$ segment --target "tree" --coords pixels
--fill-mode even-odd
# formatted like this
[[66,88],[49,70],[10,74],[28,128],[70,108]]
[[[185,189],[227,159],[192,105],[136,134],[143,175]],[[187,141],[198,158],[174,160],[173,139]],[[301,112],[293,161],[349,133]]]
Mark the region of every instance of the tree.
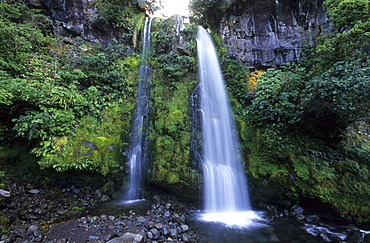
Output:
[[311,77],[321,74],[330,68],[335,63],[339,61],[350,61],[358,59],[368,59],[369,53],[365,51],[370,45],[370,0],[327,0],[323,3],[328,7],[327,11],[332,28],[332,33],[323,33],[315,39],[315,45],[303,48],[303,56],[301,63],[305,65],[309,72]]

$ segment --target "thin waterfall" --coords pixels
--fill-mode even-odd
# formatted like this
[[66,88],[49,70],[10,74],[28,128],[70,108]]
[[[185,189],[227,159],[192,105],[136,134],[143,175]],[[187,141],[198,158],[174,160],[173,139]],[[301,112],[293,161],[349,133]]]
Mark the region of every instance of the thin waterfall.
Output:
[[197,37],[197,48],[199,75],[199,86],[196,92],[199,100],[199,108],[197,112],[201,125],[202,140],[201,141],[201,158],[203,174],[204,202],[204,209],[206,213],[233,213],[251,210],[247,186],[247,182],[242,163],[242,158],[239,149],[239,141],[234,119],[231,110],[220,66],[215,48],[212,40],[208,32],[203,28],[199,26]]
[[149,66],[150,56],[150,44],[151,22],[152,19],[146,18],[145,23],[143,39],[143,43],[141,61],[139,72],[138,89],[137,102],[134,121],[133,120],[130,142],[130,146],[128,154],[129,176],[129,187],[124,198],[127,200],[137,200],[145,198],[143,189],[144,183],[144,177],[143,177],[148,159],[148,150],[149,144],[148,137],[149,133],[148,129],[149,125],[149,119],[148,121],[149,111],[150,85],[151,77],[151,70]]

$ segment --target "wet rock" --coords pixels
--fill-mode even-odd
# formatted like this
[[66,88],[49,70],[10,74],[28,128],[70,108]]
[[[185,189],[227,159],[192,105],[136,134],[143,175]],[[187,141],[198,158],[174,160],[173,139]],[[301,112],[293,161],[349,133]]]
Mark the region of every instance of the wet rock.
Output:
[[364,237],[364,233],[360,231],[356,231],[354,232],[347,237],[346,240],[348,242],[354,243],[358,243],[362,242],[362,240]]
[[291,209],[290,211],[290,215],[293,216],[297,215],[298,214],[303,214],[304,212],[303,208],[298,205],[294,205]]
[[301,221],[305,220],[306,217],[302,214],[298,213],[300,214],[296,214],[294,217],[298,220]]
[[331,242],[331,241],[328,236],[326,232],[325,231],[321,231],[318,235],[317,237],[319,237],[326,242]]
[[172,228],[171,230],[170,228],[170,235],[172,238],[177,239],[178,237],[178,232],[176,228]]
[[111,240],[106,243],[144,243],[145,239],[145,237],[141,234],[136,234],[128,232],[129,233],[125,233],[122,237],[118,237]]
[[140,223],[145,223],[146,221],[145,217],[141,216],[139,218],[138,216],[137,222]]
[[364,237],[364,242],[366,243],[370,243],[370,234],[366,234]]
[[28,233],[33,232],[38,230],[40,228],[36,225],[32,225],[28,227],[27,232]]
[[89,240],[97,240],[100,238],[97,236],[89,236],[89,238],[88,236]]
[[160,233],[157,229],[154,228],[149,231],[152,233],[152,239],[156,240],[160,238],[161,234]]
[[170,227],[167,225],[163,226],[163,227],[161,231],[162,235],[167,236],[171,235],[170,234]]
[[299,52],[304,39],[309,41],[323,29],[327,28],[327,19],[324,6],[322,4],[323,0],[297,0],[295,1],[259,1],[257,5],[254,1],[242,1],[234,6],[233,14],[223,20],[221,24],[220,31],[223,38],[223,43],[228,46],[228,53],[249,67],[274,66],[278,66],[284,63],[293,61],[299,58]]
[[167,218],[171,216],[171,213],[168,211],[166,211],[163,216],[165,217],[163,218]]
[[2,189],[0,189],[0,195],[4,197],[10,197],[10,192]]
[[320,221],[320,217],[317,215],[311,215],[306,218],[306,222],[312,224],[318,224]]
[[38,8],[43,6],[42,2],[40,1],[42,0],[29,0],[29,4],[34,7]]
[[181,235],[181,239],[185,242],[191,242],[191,237],[186,233],[185,233]]
[[112,221],[116,218],[115,217],[111,215],[107,217],[109,218],[108,219]]
[[184,224],[180,226],[180,227],[182,231],[183,232],[187,232],[189,230],[189,226]]
[[55,242],[58,243],[66,243],[67,241],[67,239],[66,238],[63,238],[59,239]]
[[41,192],[37,189],[34,189],[27,191],[32,194],[37,194]]
[[153,233],[150,231],[146,233],[146,234],[149,239],[153,239]]
[[266,205],[266,208],[270,214],[274,216],[278,214],[278,210],[277,206],[268,205],[267,207]]
[[159,230],[162,229],[163,225],[160,223],[156,223],[154,226],[155,228]]
[[110,230],[112,230],[116,228],[114,225],[109,225],[107,228]]

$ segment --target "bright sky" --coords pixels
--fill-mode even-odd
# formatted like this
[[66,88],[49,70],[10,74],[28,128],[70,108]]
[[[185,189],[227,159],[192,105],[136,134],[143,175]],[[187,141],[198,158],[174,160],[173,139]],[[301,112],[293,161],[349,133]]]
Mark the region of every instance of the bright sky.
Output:
[[167,17],[177,14],[185,16],[188,16],[189,14],[188,8],[189,2],[189,0],[157,0],[157,2],[160,2],[163,7],[164,8],[159,11],[155,11],[159,13],[156,13],[156,15],[158,15],[162,14],[166,16]]

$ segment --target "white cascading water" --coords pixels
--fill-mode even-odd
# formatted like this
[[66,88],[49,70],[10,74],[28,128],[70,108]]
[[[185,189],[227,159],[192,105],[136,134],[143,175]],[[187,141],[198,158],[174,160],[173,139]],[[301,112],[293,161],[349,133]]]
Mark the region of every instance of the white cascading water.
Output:
[[231,110],[217,54],[212,40],[208,32],[203,28],[199,26],[197,37],[197,48],[199,75],[199,87],[200,109],[202,128],[202,143],[201,141],[202,152],[201,156],[204,181],[204,208],[205,212],[203,219],[209,221],[219,221],[229,224],[238,224],[245,225],[250,223],[250,219],[257,216],[251,210],[247,186],[247,182],[242,163],[242,158],[239,149],[239,141],[234,119]]
[[132,132],[130,140],[130,146],[128,154],[129,176],[129,187],[125,196],[125,200],[139,200],[144,199],[144,192],[143,190],[144,180],[143,176],[148,158],[148,135],[149,119],[148,121],[149,111],[150,85],[151,75],[151,70],[149,66],[150,54],[150,46],[151,20],[153,19],[146,18],[145,22],[141,62],[139,73],[137,103],[135,113],[135,117],[132,126]]

